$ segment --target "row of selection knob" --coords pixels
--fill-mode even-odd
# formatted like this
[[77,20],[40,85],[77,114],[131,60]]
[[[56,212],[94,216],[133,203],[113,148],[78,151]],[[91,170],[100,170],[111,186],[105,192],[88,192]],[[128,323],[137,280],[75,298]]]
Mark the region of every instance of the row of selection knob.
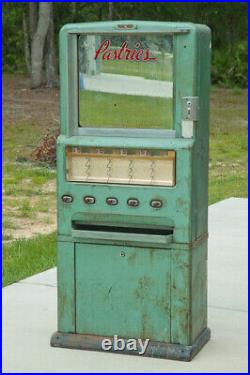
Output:
[[[137,207],[140,205],[140,201],[136,198],[129,198],[127,201],[127,205],[130,207]],[[97,199],[93,196],[84,196],[83,200],[85,204],[92,205],[90,204],[95,204],[96,200]],[[161,208],[162,206],[162,202],[161,200],[153,199],[150,202],[150,206],[154,208]],[[106,198],[106,203],[111,206],[114,206],[118,204],[118,199],[115,197],[110,197]],[[62,201],[65,203],[72,203],[73,201],[73,197],[70,195],[63,195],[62,197]]]

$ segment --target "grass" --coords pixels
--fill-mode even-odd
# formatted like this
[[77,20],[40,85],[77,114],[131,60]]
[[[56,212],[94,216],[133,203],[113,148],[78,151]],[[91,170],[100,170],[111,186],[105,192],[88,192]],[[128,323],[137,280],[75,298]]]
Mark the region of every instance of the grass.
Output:
[[3,124],[3,137],[4,141],[2,145],[3,151],[3,162],[10,161],[15,161],[20,158],[25,160],[29,158],[31,152],[36,146],[45,129],[41,128],[42,127],[35,123],[20,122],[20,123]]
[[221,134],[219,137],[212,134],[210,144],[210,157],[209,180],[209,205],[223,199],[231,197],[247,197],[247,135],[245,131],[239,130],[236,137],[235,133]]
[[10,161],[9,163],[5,162],[3,165],[3,215],[6,220],[11,221],[9,214],[13,218],[35,218],[37,212],[44,212],[48,211],[50,207],[55,205],[55,192],[47,192],[45,187],[48,182],[55,180],[56,172],[57,171],[43,167],[37,167],[29,163],[17,163]]
[[10,220],[9,219],[5,219],[2,221],[2,225],[3,229],[16,229],[16,225]]
[[156,128],[170,128],[172,124],[172,99],[154,97],[103,93],[91,91],[82,91],[80,94],[80,123],[86,126],[99,126],[123,128],[147,128],[151,127]]
[[43,235],[27,240],[18,240],[8,244],[3,244],[3,259],[2,282],[3,286],[5,286],[37,273],[53,267],[56,263],[56,237],[55,233],[48,235]]
[[214,88],[212,92],[211,101],[210,132],[210,151],[209,174],[209,204],[231,197],[247,197],[247,166],[248,162],[247,157],[248,138],[247,125],[247,90],[233,89],[222,89]]

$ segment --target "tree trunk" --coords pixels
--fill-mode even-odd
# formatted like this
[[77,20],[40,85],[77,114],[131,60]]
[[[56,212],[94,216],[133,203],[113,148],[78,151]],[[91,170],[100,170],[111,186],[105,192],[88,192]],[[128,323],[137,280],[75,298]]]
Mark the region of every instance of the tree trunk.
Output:
[[31,39],[32,39],[37,27],[38,17],[38,4],[35,2],[29,2],[29,28]]
[[46,69],[46,73],[47,87],[51,87],[50,88],[59,86],[58,85],[58,81],[57,62],[55,48],[54,26],[53,15],[53,9],[52,7],[50,14],[50,20],[49,25],[46,42],[46,55],[45,59]]
[[27,14],[23,13],[23,29],[24,41],[24,45],[25,61],[27,70],[30,75],[31,71],[31,64],[30,57],[31,59],[30,52],[30,45],[28,28],[27,23],[26,15]]
[[75,22],[76,12],[76,2],[72,2],[71,5],[72,3],[72,22]]
[[109,20],[112,20],[113,18],[113,2],[109,2],[108,5],[109,12],[108,16]]
[[52,2],[39,2],[39,15],[38,19],[37,28],[34,35],[32,40],[31,51],[31,88],[37,88],[41,86],[43,82],[43,64],[44,46],[49,26],[50,20],[50,15],[52,8]]

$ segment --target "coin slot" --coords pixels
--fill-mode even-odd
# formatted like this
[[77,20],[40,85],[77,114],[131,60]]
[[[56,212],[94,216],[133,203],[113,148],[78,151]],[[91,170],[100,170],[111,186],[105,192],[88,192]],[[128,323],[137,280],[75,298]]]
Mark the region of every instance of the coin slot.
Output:
[[173,228],[168,227],[164,228],[150,228],[128,227],[114,226],[102,225],[88,224],[78,221],[72,221],[72,228],[76,230],[80,230],[98,232],[109,232],[130,233],[142,234],[163,235],[168,235],[173,234]]

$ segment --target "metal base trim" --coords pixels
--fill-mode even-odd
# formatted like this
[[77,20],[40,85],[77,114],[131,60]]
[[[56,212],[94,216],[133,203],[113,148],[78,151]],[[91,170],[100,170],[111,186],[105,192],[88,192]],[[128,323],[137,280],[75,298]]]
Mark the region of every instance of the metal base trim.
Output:
[[[118,354],[125,354],[142,356],[167,359],[185,361],[191,361],[192,359],[200,350],[210,338],[211,332],[209,328],[206,328],[197,338],[192,345],[177,344],[153,341],[149,341],[146,351],[143,355],[140,355],[138,350],[114,350],[113,347],[108,351],[102,350],[102,341],[108,338],[113,342],[113,337],[98,336],[94,335],[69,333],[56,332],[52,335],[50,343],[52,347],[57,347],[73,349],[88,350],[117,353]],[[129,339],[124,339],[125,343]]]

